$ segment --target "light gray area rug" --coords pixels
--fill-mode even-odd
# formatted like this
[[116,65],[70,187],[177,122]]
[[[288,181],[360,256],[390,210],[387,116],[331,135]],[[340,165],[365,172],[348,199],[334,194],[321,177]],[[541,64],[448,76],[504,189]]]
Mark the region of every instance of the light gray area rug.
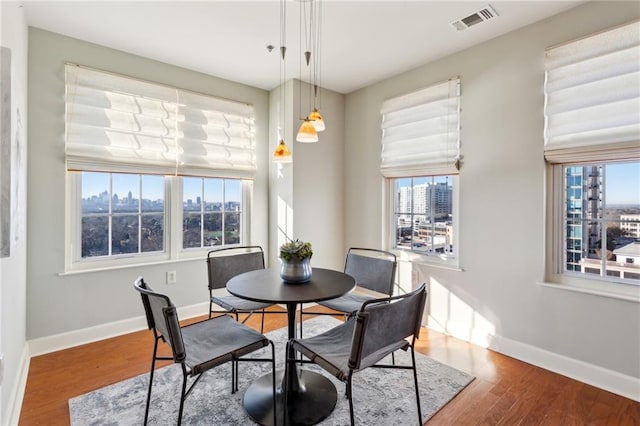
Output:
[[[354,375],[353,386],[355,416],[357,425],[402,425],[417,424],[417,414],[412,372],[408,370],[370,368]],[[270,372],[270,363],[241,363],[239,391],[234,394],[230,393],[230,365],[223,365],[207,372],[186,399],[183,417],[183,425],[249,425],[254,423],[244,410],[242,404],[243,395],[252,380]],[[143,423],[148,381],[148,373],[69,399],[71,426],[102,425],[139,425]],[[432,416],[475,378],[471,375],[443,364],[416,352],[416,357],[423,422]],[[155,375],[149,417],[149,425],[176,424],[182,375],[179,365],[172,365],[158,369]],[[322,372],[334,382],[338,391],[338,402],[332,414],[320,424],[329,426],[349,424],[349,405],[344,393],[346,386],[314,365],[307,364],[302,367]],[[339,324],[339,320],[326,316],[319,316],[305,322],[305,335],[310,336]],[[284,361],[284,350],[287,334],[284,328],[267,334],[276,344],[276,359],[278,368],[282,368]],[[411,365],[410,352],[397,351],[396,364]],[[254,357],[271,356],[256,352]]]

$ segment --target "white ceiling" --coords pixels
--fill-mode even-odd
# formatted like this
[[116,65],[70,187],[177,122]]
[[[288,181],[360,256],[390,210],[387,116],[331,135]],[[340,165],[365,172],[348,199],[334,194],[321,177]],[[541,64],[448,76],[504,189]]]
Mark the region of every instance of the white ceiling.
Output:
[[[269,90],[279,84],[280,64],[278,49],[268,53],[267,45],[280,46],[280,3],[276,0],[236,1],[38,1],[28,0],[23,3],[29,25],[234,81]],[[342,93],[347,93],[433,60],[461,50],[574,7],[583,1],[406,1],[353,1],[325,0],[322,5],[321,86]],[[287,0],[287,42],[286,79],[297,78],[308,80],[308,72],[300,66],[300,6],[308,0]],[[490,3],[499,16],[463,31],[456,31],[449,23],[479,10]]]

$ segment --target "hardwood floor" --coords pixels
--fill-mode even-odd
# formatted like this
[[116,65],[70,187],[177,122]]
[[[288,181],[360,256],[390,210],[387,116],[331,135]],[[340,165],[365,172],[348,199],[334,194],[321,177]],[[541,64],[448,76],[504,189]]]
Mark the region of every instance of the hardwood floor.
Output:
[[[428,421],[428,425],[640,425],[640,403],[616,395],[514,359],[423,328],[418,346],[418,351],[446,364],[473,374],[477,378],[448,404]],[[153,341],[151,333],[147,330],[129,334],[32,358],[20,418],[20,425],[69,425],[68,399],[113,383],[148,372]],[[286,326],[286,315],[266,315],[265,332]],[[259,316],[254,316],[247,323],[259,330]],[[165,355],[170,353],[163,347]]]

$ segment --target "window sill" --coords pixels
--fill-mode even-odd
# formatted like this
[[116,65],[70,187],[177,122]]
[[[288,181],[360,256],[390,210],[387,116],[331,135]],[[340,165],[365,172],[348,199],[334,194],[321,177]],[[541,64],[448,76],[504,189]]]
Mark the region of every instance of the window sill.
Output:
[[145,267],[170,264],[175,263],[181,263],[193,261],[203,261],[206,257],[206,253],[204,257],[195,257],[176,259],[168,259],[160,261],[154,261],[126,264],[91,268],[70,270],[58,273],[58,276],[67,276],[99,272],[112,271],[133,268]]
[[427,267],[431,267],[448,270],[459,272],[465,271],[456,263],[439,259],[435,256],[429,256],[403,250],[393,250],[391,251],[397,255],[398,262],[405,262],[422,265]]
[[574,292],[615,299],[633,302],[640,303],[640,287],[632,285],[620,284],[610,284],[612,285],[621,287],[614,289],[604,289],[602,285],[597,287],[570,283],[537,282],[537,284],[542,287]]

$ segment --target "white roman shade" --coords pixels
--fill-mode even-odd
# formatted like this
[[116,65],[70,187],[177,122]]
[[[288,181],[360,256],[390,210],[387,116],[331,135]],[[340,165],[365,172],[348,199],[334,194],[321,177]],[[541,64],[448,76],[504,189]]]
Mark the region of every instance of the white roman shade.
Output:
[[225,100],[75,65],[66,64],[66,161],[68,170],[237,178],[252,179],[256,171],[254,113],[251,105]]
[[381,172],[386,177],[399,177],[458,174],[460,139],[459,135],[460,119],[460,79],[456,78],[408,94],[384,101],[382,108],[382,137]]
[[545,158],[552,163],[571,163],[597,161],[610,161],[640,158],[640,22],[635,22],[605,32],[547,49],[546,55],[545,104]]

